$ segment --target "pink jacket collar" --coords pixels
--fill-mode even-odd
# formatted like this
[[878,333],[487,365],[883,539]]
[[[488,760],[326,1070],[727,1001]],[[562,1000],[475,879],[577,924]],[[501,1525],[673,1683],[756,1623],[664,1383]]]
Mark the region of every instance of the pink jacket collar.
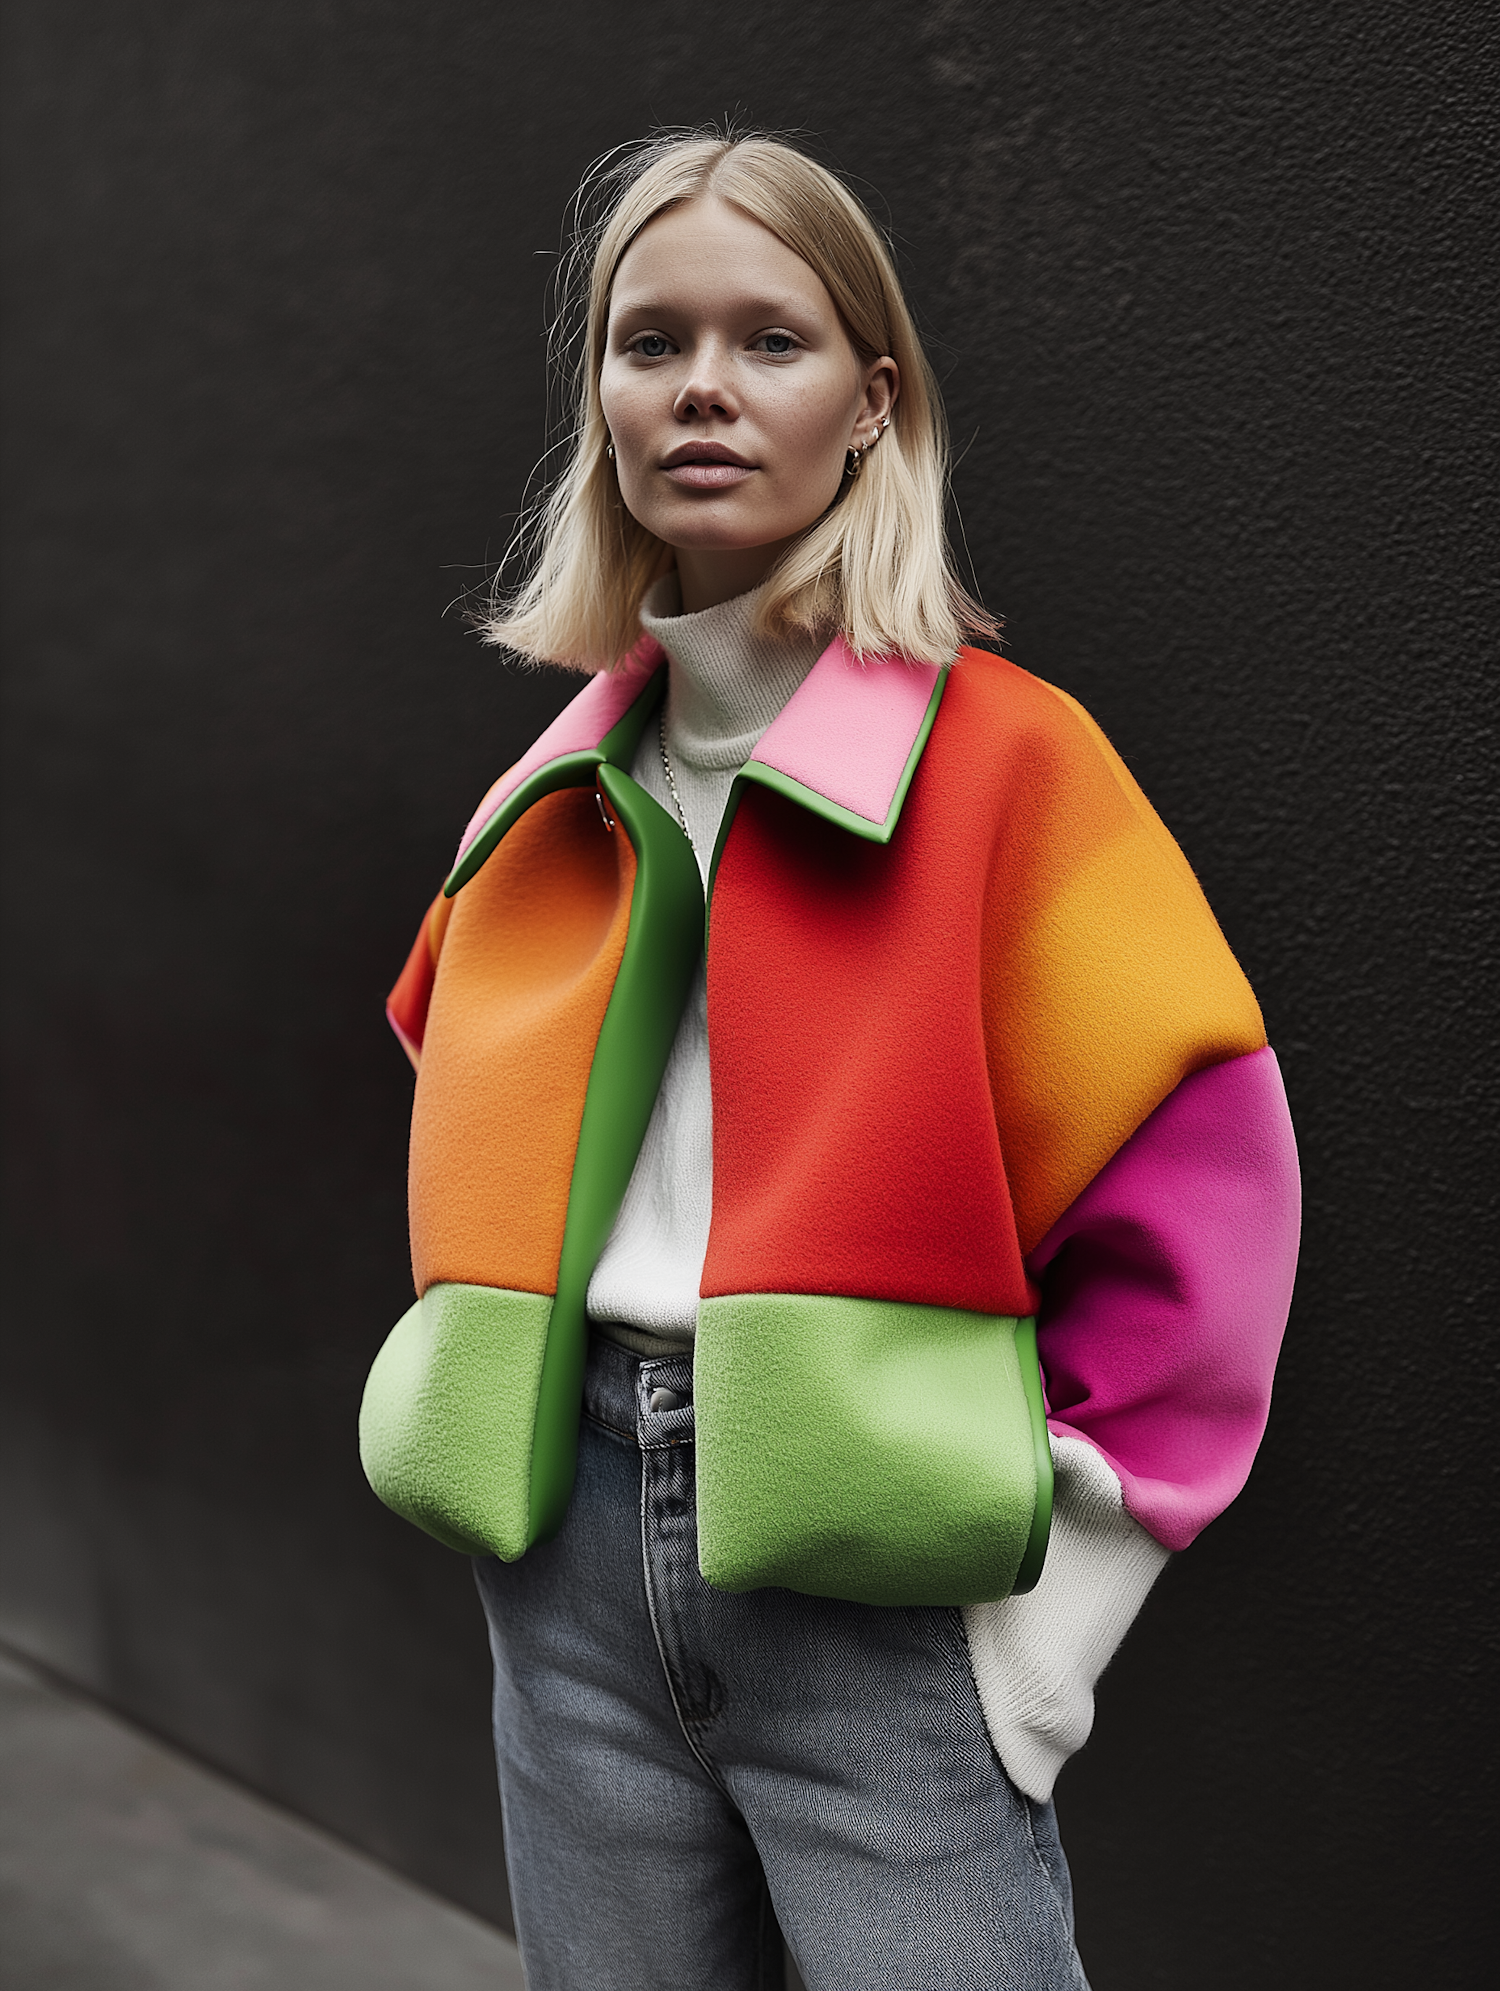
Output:
[[[888,656],[858,661],[838,635],[765,734],[739,776],[772,788],[858,835],[877,842],[889,841],[936,714],[947,670]],[[523,783],[566,755],[596,752],[603,759],[628,762],[640,732],[638,705],[653,698],[665,654],[654,640],[645,637],[618,670],[597,674],[485,796],[463,835],[456,864]]]

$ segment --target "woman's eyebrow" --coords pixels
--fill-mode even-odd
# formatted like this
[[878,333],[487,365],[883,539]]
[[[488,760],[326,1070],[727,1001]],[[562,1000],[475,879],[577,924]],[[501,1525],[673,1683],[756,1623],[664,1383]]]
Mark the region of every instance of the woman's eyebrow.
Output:
[[[730,300],[727,304],[715,303],[715,314],[721,311],[730,316],[771,320],[783,317],[812,315],[812,308],[808,303],[782,296],[777,298],[754,298],[742,300]],[[644,298],[636,299],[628,297],[616,302],[613,315],[619,318],[644,316],[666,318],[693,315],[695,307],[678,300]]]

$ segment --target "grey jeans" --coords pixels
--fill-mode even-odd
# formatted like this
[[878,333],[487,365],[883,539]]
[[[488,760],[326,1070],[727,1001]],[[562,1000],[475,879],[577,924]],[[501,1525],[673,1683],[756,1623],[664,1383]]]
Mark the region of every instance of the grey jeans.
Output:
[[731,1596],[708,1588],[697,1568],[691,1361],[641,1359],[597,1336],[590,1352],[576,1489],[561,1533],[514,1564],[476,1564],[495,1664],[495,1740],[517,1930],[530,1991],[759,1991],[781,1985],[780,1923],[810,1991],[1088,1991],[1074,1945],[1070,1882],[1051,1807],[1030,1802],[1008,1779],[989,1742],[957,1610],[863,1606],[772,1589]]

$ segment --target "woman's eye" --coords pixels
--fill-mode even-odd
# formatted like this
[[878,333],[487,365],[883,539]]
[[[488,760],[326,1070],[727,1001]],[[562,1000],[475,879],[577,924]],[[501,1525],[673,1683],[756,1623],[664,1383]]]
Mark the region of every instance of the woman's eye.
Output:
[[670,342],[661,334],[644,334],[634,342],[634,348],[641,356],[653,359],[665,356],[671,349]]
[[796,342],[791,335],[778,332],[772,332],[760,336],[756,343],[770,356],[788,356],[795,350]]

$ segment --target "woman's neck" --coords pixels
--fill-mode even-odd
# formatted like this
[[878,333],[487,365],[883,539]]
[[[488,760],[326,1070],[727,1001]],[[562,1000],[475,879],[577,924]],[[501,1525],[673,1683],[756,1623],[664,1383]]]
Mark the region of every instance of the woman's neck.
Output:
[[757,588],[792,540],[788,539],[768,545],[737,549],[676,549],[676,565],[683,612],[692,614],[711,609]]

